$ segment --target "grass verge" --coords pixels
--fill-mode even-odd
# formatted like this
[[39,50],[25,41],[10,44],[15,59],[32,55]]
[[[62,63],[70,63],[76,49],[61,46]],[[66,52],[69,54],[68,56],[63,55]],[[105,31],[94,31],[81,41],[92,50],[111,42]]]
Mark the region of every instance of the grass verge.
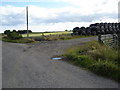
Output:
[[114,80],[120,82],[120,64],[119,60],[120,60],[118,57],[118,51],[114,49],[104,45],[99,44],[97,41],[93,41],[95,42],[90,42],[86,44],[83,46],[75,46],[65,51],[65,54],[63,55],[67,61],[71,62],[73,64],[77,65],[77,66],[85,68],[97,74]]
[[63,40],[67,40],[81,38],[94,37],[96,36],[79,36],[65,35],[49,35],[51,36],[47,36],[41,37],[43,36],[39,37],[35,37],[25,38],[26,37],[19,39],[10,39],[10,38],[6,36],[2,36],[2,39],[1,37],[2,41],[16,43],[34,43],[38,41],[52,41]]
[[65,35],[51,35],[51,36],[37,37],[34,39],[41,41],[50,41],[63,40],[67,40],[81,38],[92,37],[94,36],[79,36]]
[[13,40],[6,37],[4,37],[3,36],[2,41],[15,43],[34,43],[37,42],[33,39],[28,38],[24,38]]

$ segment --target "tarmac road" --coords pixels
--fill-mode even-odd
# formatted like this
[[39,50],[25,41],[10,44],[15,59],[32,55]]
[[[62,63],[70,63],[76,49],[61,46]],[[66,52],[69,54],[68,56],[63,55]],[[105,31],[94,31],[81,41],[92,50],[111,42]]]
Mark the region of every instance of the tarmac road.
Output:
[[45,42],[33,44],[20,44],[3,42],[2,45],[2,87],[5,88],[118,88],[118,83],[114,81],[98,76],[94,74],[89,71],[87,71],[75,66],[63,61],[59,60],[52,60],[51,58],[52,56],[62,54],[64,49],[68,48],[74,45],[78,45],[93,40],[97,40],[97,38],[96,37],[93,37],[89,38],[84,38],[71,40],[63,41],[55,41]]

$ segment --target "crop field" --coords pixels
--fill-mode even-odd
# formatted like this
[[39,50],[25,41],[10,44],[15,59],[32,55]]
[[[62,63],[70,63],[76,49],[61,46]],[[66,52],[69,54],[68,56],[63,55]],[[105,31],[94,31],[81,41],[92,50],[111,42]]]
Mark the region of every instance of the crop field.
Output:
[[[50,35],[55,35],[68,34],[72,33],[72,31],[64,31],[62,32],[45,32],[44,34],[45,36]],[[42,33],[31,33],[30,32],[29,37],[35,37],[42,36]],[[27,37],[27,34],[22,34],[23,37]]]

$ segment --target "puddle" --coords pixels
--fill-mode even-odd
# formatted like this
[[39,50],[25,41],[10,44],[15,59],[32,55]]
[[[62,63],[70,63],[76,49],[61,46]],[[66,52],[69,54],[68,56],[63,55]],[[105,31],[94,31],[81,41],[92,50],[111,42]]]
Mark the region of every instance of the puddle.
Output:
[[61,60],[63,58],[59,57],[54,57],[50,59],[54,60]]

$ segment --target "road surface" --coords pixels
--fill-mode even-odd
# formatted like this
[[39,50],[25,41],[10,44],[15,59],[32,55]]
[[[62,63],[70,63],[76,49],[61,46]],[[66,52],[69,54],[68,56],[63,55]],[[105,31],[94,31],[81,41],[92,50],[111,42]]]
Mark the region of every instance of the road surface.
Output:
[[39,43],[33,44],[23,44],[11,43],[3,42],[2,45],[2,76],[3,80],[2,84],[3,88],[118,88],[118,83],[114,81],[98,76],[94,74],[89,71],[87,71],[75,66],[63,61],[59,60],[52,60],[51,57],[55,56],[53,55],[58,55],[63,53],[64,49],[68,48],[75,45],[80,45],[86,42],[93,40],[97,40],[97,38],[96,37],[93,37],[89,38],[84,38],[71,40],[63,41],[52,41]]

